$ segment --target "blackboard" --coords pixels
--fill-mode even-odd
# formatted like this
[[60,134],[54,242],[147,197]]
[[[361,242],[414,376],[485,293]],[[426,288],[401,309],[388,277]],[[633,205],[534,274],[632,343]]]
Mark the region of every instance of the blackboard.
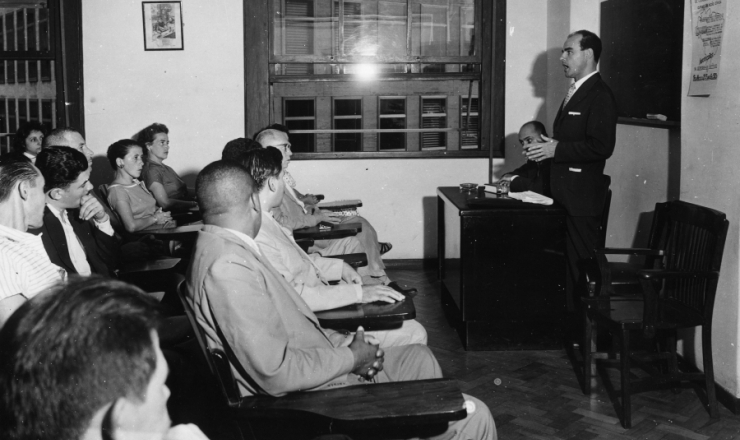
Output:
[[608,0],[601,3],[601,35],[603,50],[599,67],[602,76],[613,91],[617,101],[620,117],[645,119],[648,114],[663,114],[671,121],[680,121],[683,20],[683,0]]

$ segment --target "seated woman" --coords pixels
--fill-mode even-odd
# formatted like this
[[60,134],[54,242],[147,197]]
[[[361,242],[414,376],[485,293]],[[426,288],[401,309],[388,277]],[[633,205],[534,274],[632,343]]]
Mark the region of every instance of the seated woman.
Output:
[[169,212],[163,212],[162,208],[158,207],[155,199],[139,180],[143,166],[143,147],[137,142],[130,139],[124,139],[114,143],[108,148],[107,157],[116,174],[114,180],[107,188],[107,200],[112,210],[117,213],[127,232],[149,231],[166,228],[172,228],[177,226]]
[[138,139],[146,148],[146,162],[142,171],[142,178],[146,187],[153,195],[157,203],[163,210],[178,213],[186,212],[198,206],[190,195],[186,184],[172,168],[162,163],[168,156],[169,148],[168,129],[164,124],[154,123],[142,130],[139,135]]
[[38,121],[29,121],[22,124],[13,137],[13,145],[15,157],[35,163],[36,157],[42,148],[42,142],[46,132],[43,126]]

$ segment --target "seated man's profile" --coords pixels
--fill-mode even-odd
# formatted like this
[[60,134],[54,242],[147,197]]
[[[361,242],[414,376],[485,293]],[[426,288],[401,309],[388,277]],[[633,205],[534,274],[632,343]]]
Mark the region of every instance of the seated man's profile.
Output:
[[168,373],[167,363],[159,346],[157,330],[158,318],[154,303],[137,288],[122,282],[94,277],[74,279],[52,291],[36,296],[21,306],[0,332],[0,439],[87,440],[110,439],[207,439],[198,428],[192,425],[180,425],[172,428],[166,405],[170,392],[165,383]]
[[[510,181],[510,192],[517,192],[532,191],[546,196],[551,197],[550,184],[550,168],[552,159],[546,159],[539,162],[529,160],[524,164],[518,168],[504,175],[502,179]],[[541,136],[547,136],[547,132],[544,125],[540,122],[535,120],[525,123],[520,129],[518,136],[524,154],[530,144],[544,142]]]

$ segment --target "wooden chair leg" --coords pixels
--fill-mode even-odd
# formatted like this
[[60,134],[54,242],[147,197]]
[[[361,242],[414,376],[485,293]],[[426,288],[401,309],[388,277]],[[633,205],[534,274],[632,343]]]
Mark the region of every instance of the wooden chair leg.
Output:
[[623,417],[623,426],[626,430],[631,428],[631,408],[630,385],[630,350],[629,331],[624,329],[621,332],[621,386]]
[[718,408],[714,378],[711,338],[711,327],[706,325],[702,327],[702,346],[705,381],[706,390],[708,401],[710,417],[717,419],[720,417]]
[[591,380],[595,377],[593,373],[594,366],[592,358],[593,348],[594,343],[593,340],[593,324],[588,315],[588,305],[584,305],[583,318],[584,316],[584,332],[581,350],[582,350],[583,365],[584,393],[586,395],[591,395]]

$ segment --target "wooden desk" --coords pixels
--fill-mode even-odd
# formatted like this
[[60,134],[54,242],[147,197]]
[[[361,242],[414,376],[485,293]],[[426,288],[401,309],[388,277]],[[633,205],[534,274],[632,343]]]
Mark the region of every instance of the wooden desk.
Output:
[[[565,211],[561,207],[537,205],[483,193],[482,188],[472,192],[462,191],[457,187],[441,187],[437,189],[438,201],[438,247],[439,265],[438,276],[441,282],[443,304],[453,320],[458,324],[458,331],[467,350],[508,350],[561,348],[561,334],[565,310]],[[484,205],[475,205],[485,198]]]
[[414,303],[412,298],[408,297],[404,301],[393,303],[378,302],[365,304],[354,304],[339,308],[315,313],[322,327],[342,330],[355,331],[360,324],[367,331],[400,328],[404,320],[415,319],[416,315]]
[[319,225],[312,227],[307,227],[293,230],[294,240],[309,238],[307,239],[320,240],[337,239],[355,235],[363,230],[361,223],[347,223],[345,224],[332,224],[329,229],[321,229]]

